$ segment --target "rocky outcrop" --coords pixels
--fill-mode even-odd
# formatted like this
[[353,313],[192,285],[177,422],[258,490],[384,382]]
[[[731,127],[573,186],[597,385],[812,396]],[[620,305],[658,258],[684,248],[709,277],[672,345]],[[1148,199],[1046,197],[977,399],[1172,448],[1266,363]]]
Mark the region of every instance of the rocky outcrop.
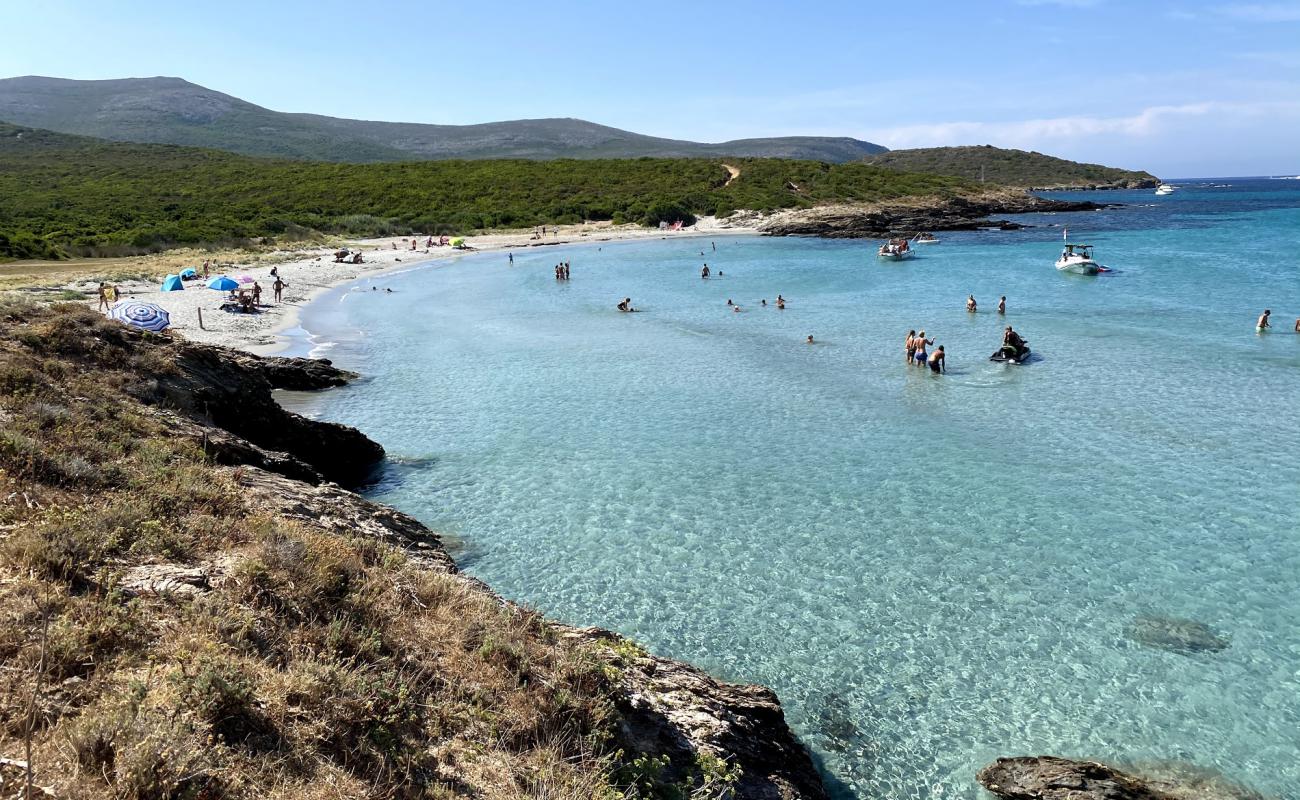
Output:
[[1049,211],[1055,212],[1095,210],[1108,206],[1087,201],[1063,201],[1041,198],[1027,192],[1003,190],[970,197],[926,198],[907,202],[853,205],[827,205],[781,212],[768,217],[757,224],[761,234],[774,236],[813,235],[828,238],[882,238],[890,236],[910,236],[921,231],[970,230],[988,227],[1011,229],[1023,227],[1018,223],[990,218],[998,214],[1014,214]]
[[977,780],[996,796],[1010,800],[1266,800],[1263,796],[1252,790],[1232,783],[1215,772],[1183,765],[1178,769],[1163,768],[1139,775],[1123,771],[1099,762],[1079,761],[1050,756],[1001,758],[979,771]]
[[[205,446],[213,447],[219,461],[235,464],[246,453],[250,464],[279,471],[298,479],[315,482],[322,478],[347,485],[363,484],[384,455],[383,448],[350,426],[311,420],[283,409],[272,396],[274,388],[315,389],[341,385],[356,375],[334,368],[326,362],[303,359],[263,358],[216,347],[176,341],[161,345],[175,369],[162,373],[135,392],[143,400],[170,410],[205,428]],[[254,446],[252,452],[235,438]]]

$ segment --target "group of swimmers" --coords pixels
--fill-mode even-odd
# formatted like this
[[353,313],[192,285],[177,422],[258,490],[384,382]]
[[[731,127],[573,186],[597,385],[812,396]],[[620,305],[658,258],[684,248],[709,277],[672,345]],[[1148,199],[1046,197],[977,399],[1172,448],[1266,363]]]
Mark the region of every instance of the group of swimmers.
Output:
[[570,266],[568,261],[564,261],[554,266],[555,278],[557,280],[570,280]]
[[934,344],[935,340],[926,336],[926,331],[923,329],[918,332],[910,329],[905,340],[906,356],[906,362],[909,366],[914,365],[923,368],[928,365],[933,373],[940,374],[946,372],[946,357],[943,345],[938,346],[933,353],[927,353],[927,347]]
[[[1257,333],[1262,333],[1272,327],[1270,323],[1271,309],[1265,309],[1258,319],[1256,329]],[[1300,317],[1295,321],[1295,332],[1300,333]]]
[[[778,310],[784,310],[786,303],[782,295],[778,294],[775,305]],[[729,297],[726,301],[726,305],[731,308],[733,312],[741,312],[742,308],[737,304],[732,301]],[[763,308],[768,306],[767,300],[763,297],[760,301],[760,304]]]

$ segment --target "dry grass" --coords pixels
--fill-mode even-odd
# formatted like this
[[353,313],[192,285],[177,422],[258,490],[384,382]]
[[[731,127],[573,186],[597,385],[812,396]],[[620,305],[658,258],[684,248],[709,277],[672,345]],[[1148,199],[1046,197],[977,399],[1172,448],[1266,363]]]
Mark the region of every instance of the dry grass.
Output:
[[[27,722],[32,719],[35,781],[68,798],[367,797],[592,798],[687,797],[693,787],[658,785],[633,755],[612,751],[617,673],[608,654],[557,636],[540,616],[504,605],[461,578],[417,567],[389,544],[327,535],[246,506],[229,472],[210,465],[197,447],[171,436],[130,397],[133,384],[169,368],[165,340],[132,334],[80,307],[43,308],[0,300],[0,671],[0,755],[21,759]],[[230,565],[224,581],[197,597],[131,597],[122,590],[122,573],[133,565],[218,561]],[[30,704],[38,674],[46,689]],[[708,796],[727,796],[722,785],[707,789]]]

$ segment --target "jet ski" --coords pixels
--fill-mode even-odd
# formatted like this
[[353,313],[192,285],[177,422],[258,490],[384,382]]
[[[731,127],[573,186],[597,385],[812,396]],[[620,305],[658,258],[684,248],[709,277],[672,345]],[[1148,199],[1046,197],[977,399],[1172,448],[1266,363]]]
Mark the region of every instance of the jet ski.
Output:
[[991,355],[989,359],[990,361],[1002,363],[1023,364],[1029,359],[1031,352],[1026,341],[1022,341],[1018,348],[1011,345],[1005,345]]

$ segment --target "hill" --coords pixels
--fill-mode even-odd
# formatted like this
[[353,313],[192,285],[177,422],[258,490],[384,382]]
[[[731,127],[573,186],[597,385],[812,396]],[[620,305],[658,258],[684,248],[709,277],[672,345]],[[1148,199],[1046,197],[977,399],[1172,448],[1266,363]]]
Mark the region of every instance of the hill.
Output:
[[368,121],[273,111],[178,78],[168,77],[89,81],[29,76],[0,79],[0,119],[22,125],[119,141],[172,144],[213,148],[249,155],[340,162],[376,162],[445,159],[517,158],[521,159],[745,156],[848,162],[885,150],[881,146],[845,137],[790,137],[747,139],[711,144],[652,137],[576,119],[519,120],[471,125],[440,125]]
[[971,182],[945,177],[898,172],[867,164],[745,158],[726,160],[740,172],[734,181],[718,159],[530,160],[439,161],[365,164],[324,163],[253,158],[219,151],[163,145],[116,143],[0,123],[0,257],[48,257],[57,251],[85,254],[140,252],[185,243],[206,243],[259,236],[300,237],[318,232],[381,236],[409,232],[451,233],[485,229],[600,220],[653,224],[745,209],[761,211],[966,192],[975,188]]
[[1000,148],[984,145],[896,150],[865,157],[868,163],[896,170],[944,175],[1004,185],[1031,188],[1140,188],[1157,186],[1160,180],[1149,173],[1070,161],[1036,152]]

